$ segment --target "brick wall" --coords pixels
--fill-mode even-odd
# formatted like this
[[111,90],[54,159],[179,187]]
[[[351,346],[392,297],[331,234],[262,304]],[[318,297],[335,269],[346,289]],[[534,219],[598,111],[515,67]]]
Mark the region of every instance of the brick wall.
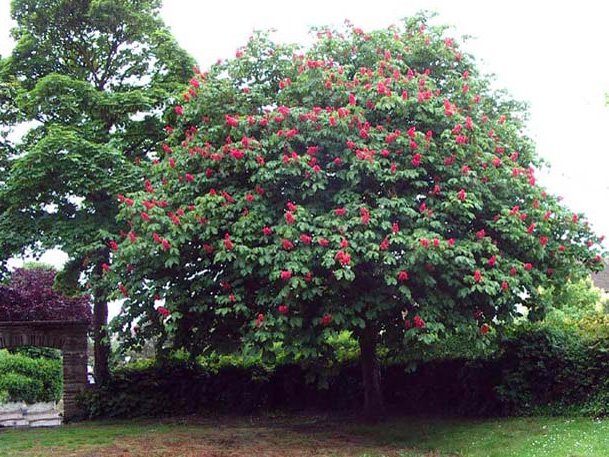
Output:
[[81,414],[76,401],[76,396],[87,387],[87,339],[88,323],[67,321],[38,321],[34,322],[0,322],[0,348],[8,348],[26,346],[38,346],[56,348],[62,350],[63,354],[64,396],[64,418],[68,420],[78,418]]

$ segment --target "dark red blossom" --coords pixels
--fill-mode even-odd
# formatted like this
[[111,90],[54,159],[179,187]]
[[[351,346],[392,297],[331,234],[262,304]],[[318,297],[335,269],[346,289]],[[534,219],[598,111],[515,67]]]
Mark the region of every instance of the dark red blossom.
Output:
[[361,220],[362,224],[368,224],[370,220],[370,213],[368,209],[364,207],[362,207],[361,209],[360,207],[360,212]]
[[389,247],[390,242],[388,237],[385,237],[382,241],[379,246],[379,249],[382,251],[386,251]]
[[230,251],[230,250],[234,249],[234,244],[231,239],[229,233],[226,233],[224,239],[224,245],[226,249]]
[[128,298],[129,296],[129,294],[127,288],[121,283],[119,283],[118,286],[119,291],[120,291],[123,296],[123,297]]
[[239,121],[238,117],[227,115],[225,115],[225,122],[228,126],[233,127],[238,127],[239,125]]
[[167,317],[171,314],[169,310],[163,306],[159,306],[157,309],[157,311],[161,317],[165,318]]
[[306,234],[301,234],[299,238],[302,243],[306,245],[310,245],[312,241],[312,237],[310,235]]
[[332,322],[332,315],[328,313],[327,313],[323,315],[321,319],[321,325],[325,327],[325,326],[329,326]]
[[351,262],[351,256],[344,251],[338,251],[335,256],[335,258],[342,266],[346,266],[350,264]]
[[257,327],[261,327],[264,322],[265,319],[264,314],[260,313],[256,316],[255,324]]
[[414,325],[417,328],[421,329],[425,328],[425,321],[419,315],[415,315],[413,319]]
[[280,278],[285,281],[289,280],[292,276],[292,272],[289,270],[282,270],[280,274]]

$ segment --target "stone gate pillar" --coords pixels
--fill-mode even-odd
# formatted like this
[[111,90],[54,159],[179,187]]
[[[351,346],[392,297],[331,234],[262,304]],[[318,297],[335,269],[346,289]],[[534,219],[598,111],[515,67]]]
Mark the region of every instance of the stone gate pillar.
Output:
[[79,417],[83,414],[78,407],[76,400],[77,395],[87,388],[87,333],[89,325],[87,322],[63,321],[42,321],[18,322],[0,322],[0,348],[12,348],[26,346],[50,347],[62,350],[63,356],[64,396],[64,420],[68,421]]

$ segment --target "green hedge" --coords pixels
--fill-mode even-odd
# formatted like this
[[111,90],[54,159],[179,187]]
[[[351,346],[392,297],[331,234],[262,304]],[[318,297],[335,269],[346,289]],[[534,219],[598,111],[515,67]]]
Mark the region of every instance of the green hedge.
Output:
[[12,354],[5,350],[0,350],[0,392],[4,392],[4,395],[0,394],[0,401],[23,401],[30,403],[52,401],[57,401],[61,398],[63,387],[62,362],[58,359],[32,358],[22,354]]
[[[501,415],[512,414],[585,414],[597,416],[609,414],[609,337],[584,335],[575,328],[563,328],[537,324],[518,326],[495,341],[496,352],[493,356],[481,355],[474,358],[455,357],[433,358],[419,362],[413,371],[413,363],[399,363],[382,366],[384,396],[393,412],[409,414]],[[89,392],[83,400],[91,417],[126,417],[218,412],[245,413],[263,410],[358,410],[362,402],[362,390],[359,366],[348,358],[335,368],[322,389],[320,383],[309,382],[311,373],[298,365],[284,364],[269,370],[250,362],[241,364],[232,356],[233,365],[225,363],[204,364],[179,361],[162,365],[142,364],[117,370],[111,383],[96,391]]]

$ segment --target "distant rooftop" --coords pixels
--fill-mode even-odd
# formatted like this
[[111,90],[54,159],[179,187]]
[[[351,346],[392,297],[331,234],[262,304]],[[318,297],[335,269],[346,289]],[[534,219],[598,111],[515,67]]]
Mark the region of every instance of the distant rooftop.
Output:
[[603,270],[597,273],[592,273],[592,280],[595,286],[603,290],[609,294],[609,264],[605,260],[605,266]]

